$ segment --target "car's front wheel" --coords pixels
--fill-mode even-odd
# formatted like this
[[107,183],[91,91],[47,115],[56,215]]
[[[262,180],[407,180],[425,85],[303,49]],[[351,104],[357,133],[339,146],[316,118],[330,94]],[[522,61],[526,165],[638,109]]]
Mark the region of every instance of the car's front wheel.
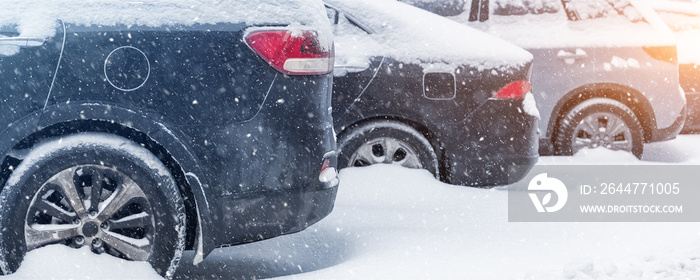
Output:
[[554,145],[558,154],[565,155],[572,155],[584,148],[604,148],[627,151],[641,159],[643,152],[643,143],[642,128],[638,119],[631,109],[618,101],[606,98],[592,98],[577,105],[572,109],[561,119],[554,141]]
[[58,244],[76,248],[87,247],[95,254],[109,254],[123,259],[149,262],[158,273],[167,278],[172,277],[184,249],[185,236],[185,216],[184,205],[176,184],[168,169],[149,151],[137,144],[126,139],[106,134],[91,133],[70,136],[45,142],[36,146],[15,169],[7,181],[0,195],[0,261],[0,266],[4,274],[13,273],[19,268],[26,252],[49,245]]
[[369,123],[351,128],[338,139],[340,150],[338,164],[339,168],[367,166],[380,163],[394,164],[409,168],[420,169],[426,169],[437,178],[439,176],[438,161],[435,151],[429,141],[419,132],[413,128],[400,122],[386,120]]

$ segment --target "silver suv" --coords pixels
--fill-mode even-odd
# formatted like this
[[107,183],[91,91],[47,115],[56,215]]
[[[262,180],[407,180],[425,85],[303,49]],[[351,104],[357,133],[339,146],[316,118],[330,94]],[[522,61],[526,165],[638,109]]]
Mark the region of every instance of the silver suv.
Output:
[[643,152],[643,143],[673,139],[683,126],[685,111],[685,96],[679,85],[677,54],[673,36],[651,9],[625,0],[553,0],[533,1],[511,0],[473,0],[481,3],[467,3],[464,13],[451,18],[522,46],[535,56],[531,86],[542,118],[541,125],[540,155],[556,154],[570,155],[583,148],[605,147],[610,149],[630,151],[640,158]]

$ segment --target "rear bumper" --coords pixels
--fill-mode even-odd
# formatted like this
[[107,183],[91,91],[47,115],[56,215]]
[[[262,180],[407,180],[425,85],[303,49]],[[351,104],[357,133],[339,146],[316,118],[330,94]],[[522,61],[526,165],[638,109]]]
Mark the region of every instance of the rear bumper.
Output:
[[338,189],[337,185],[319,182],[299,189],[289,189],[263,193],[258,193],[247,195],[228,196],[217,198],[219,205],[228,205],[225,210],[220,213],[219,220],[222,226],[211,235],[218,247],[251,242],[270,238],[286,234],[298,232],[314,224],[332,212]]
[[527,114],[523,108],[523,100],[503,100],[489,99],[463,122],[451,128],[449,135],[443,136],[445,148],[444,152],[447,159],[448,181],[455,184],[471,186],[487,187],[510,184],[522,179],[538,160],[538,146],[539,134],[537,117]]
[[687,102],[686,109],[686,117],[682,132],[685,133],[697,132],[700,131],[700,92],[686,92],[686,98]]
[[657,129],[652,132],[652,138],[650,142],[656,142],[668,140],[675,139],[678,134],[684,126],[685,121],[686,123],[687,106],[682,109],[679,115],[672,125],[666,128],[661,129]]

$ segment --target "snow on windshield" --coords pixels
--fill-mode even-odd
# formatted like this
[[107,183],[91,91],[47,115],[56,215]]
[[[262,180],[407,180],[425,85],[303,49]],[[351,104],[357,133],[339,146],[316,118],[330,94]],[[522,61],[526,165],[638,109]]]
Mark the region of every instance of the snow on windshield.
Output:
[[153,0],[131,1],[105,0],[54,0],[50,1],[38,0],[3,0],[0,9],[0,26],[16,26],[21,36],[46,38],[54,35],[57,20],[80,25],[100,25],[104,26],[119,25],[133,26],[138,25],[153,27],[165,26],[226,23],[245,23],[249,25],[265,24],[284,25],[300,25],[306,28],[320,30],[322,40],[331,40],[330,31],[327,27],[327,19],[320,0],[229,0],[225,1],[207,0]]
[[[523,13],[510,12],[506,15],[492,14],[486,22],[469,22],[469,11],[450,18],[454,20],[485,31],[496,36],[507,40],[527,49],[566,47],[570,48],[585,47],[604,47],[651,46],[672,45],[676,43],[672,34],[663,24],[656,14],[648,7],[635,2],[631,4],[625,0],[608,1],[604,0],[579,0],[571,1],[569,8],[576,12],[580,20],[573,21],[569,20],[560,0],[541,0],[559,7],[556,12],[535,13],[531,12]],[[491,0],[496,3],[511,3],[530,2],[523,0]],[[521,5],[521,9],[530,8]]]
[[379,56],[388,56],[401,62],[425,65],[432,64],[447,64],[454,68],[464,64],[484,69],[499,69],[503,67],[522,66],[529,62],[532,58],[531,54],[505,41],[493,37],[481,32],[420,9],[399,2],[386,0],[329,0],[328,3],[373,32],[369,34],[342,17],[335,30],[336,56],[336,65],[347,63],[368,63],[370,57]]

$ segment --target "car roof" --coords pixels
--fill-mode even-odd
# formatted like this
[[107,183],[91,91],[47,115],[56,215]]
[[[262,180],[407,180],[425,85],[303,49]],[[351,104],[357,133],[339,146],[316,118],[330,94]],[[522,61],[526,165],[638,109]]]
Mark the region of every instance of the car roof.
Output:
[[50,1],[38,0],[3,0],[0,9],[0,26],[16,26],[21,36],[47,37],[52,35],[58,19],[70,24],[89,26],[112,26],[116,25],[158,27],[168,26],[227,23],[243,23],[247,25],[295,25],[318,29],[329,28],[321,0],[228,0],[224,1],[206,0],[158,0],[130,1],[108,0],[54,0]]

